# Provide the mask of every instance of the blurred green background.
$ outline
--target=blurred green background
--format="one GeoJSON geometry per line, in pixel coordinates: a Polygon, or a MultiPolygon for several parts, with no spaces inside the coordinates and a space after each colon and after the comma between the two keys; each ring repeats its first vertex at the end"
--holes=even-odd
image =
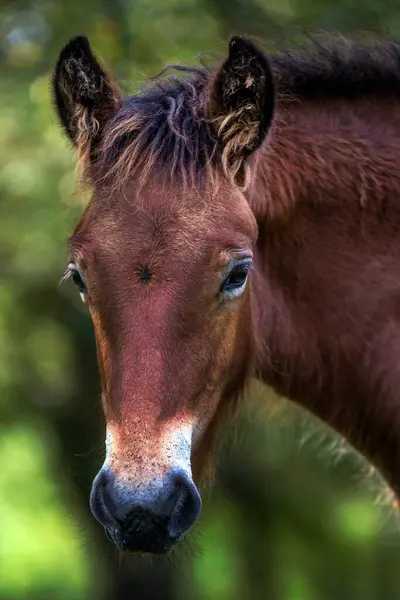
{"type": "Polygon", "coordinates": [[[48,81],[59,50],[69,37],[82,33],[89,36],[96,51],[113,68],[125,91],[132,90],[142,78],[154,75],[168,62],[197,63],[199,52],[223,53],[231,33],[245,33],[266,38],[272,47],[319,29],[352,32],[366,30],[400,36],[400,0],[71,0],[0,1],[1,32],[0,149],[0,599],[113,600],[161,598],[167,600],[239,600],[251,598],[275,600],[390,600],[400,598],[400,539],[397,522],[382,484],[366,464],[331,432],[295,407],[256,388],[234,431],[226,436],[218,467],[218,486],[206,495],[203,514],[189,541],[167,560],[146,560],[135,557],[121,557],[105,537],[89,513],[88,498],[92,479],[102,461],[103,428],[91,321],[71,284],[57,285],[65,266],[67,237],[83,207],[83,199],[76,193],[73,156],[59,130],[51,104],[48,81]]]}

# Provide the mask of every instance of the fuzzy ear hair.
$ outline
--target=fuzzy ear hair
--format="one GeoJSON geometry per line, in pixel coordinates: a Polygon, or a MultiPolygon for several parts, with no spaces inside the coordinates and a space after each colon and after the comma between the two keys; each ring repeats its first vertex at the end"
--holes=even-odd
{"type": "Polygon", "coordinates": [[[93,54],[87,38],[81,36],[70,40],[61,52],[56,65],[52,82],[54,103],[62,125],[70,139],[76,147],[80,156],[88,159],[93,158],[93,154],[102,134],[105,124],[115,115],[121,104],[121,96],[117,87],[99,63],[93,54]]]}
{"type": "Polygon", "coordinates": [[[240,173],[245,162],[249,155],[261,145],[266,136],[274,114],[275,98],[275,92],[272,72],[267,59],[261,51],[250,41],[241,37],[234,37],[230,40],[228,57],[216,75],[212,84],[210,100],[210,115],[217,128],[217,133],[223,145],[223,163],[225,171],[235,177],[240,173]]]}

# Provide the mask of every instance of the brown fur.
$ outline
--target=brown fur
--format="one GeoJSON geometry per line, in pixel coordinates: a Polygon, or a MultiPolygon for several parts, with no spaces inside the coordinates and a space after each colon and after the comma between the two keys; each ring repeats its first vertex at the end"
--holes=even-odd
{"type": "Polygon", "coordinates": [[[344,40],[341,46],[317,46],[311,53],[278,55],[269,58],[279,87],[274,122],[261,149],[248,162],[252,169],[244,194],[236,184],[237,164],[226,156],[239,153],[255,133],[254,119],[242,119],[246,106],[218,116],[218,128],[208,110],[213,76],[201,71],[180,82],[172,81],[127,100],[105,127],[98,156],[92,170],[94,194],[71,240],[70,258],[86,273],[89,305],[95,326],[103,384],[103,398],[109,426],[116,430],[112,469],[124,477],[140,476],[142,483],[167,467],[159,446],[171,423],[195,423],[191,461],[197,478],[212,455],[212,444],[219,423],[226,420],[226,410],[232,409],[253,376],[310,410],[341,433],[379,468],[399,494],[400,420],[400,105],[400,51],[398,45],[381,42],[368,51],[344,40]],[[222,274],[232,253],[253,249],[255,267],[242,298],[226,304],[218,295],[222,274]],[[152,277],[144,286],[139,274],[146,268],[152,277]]]}

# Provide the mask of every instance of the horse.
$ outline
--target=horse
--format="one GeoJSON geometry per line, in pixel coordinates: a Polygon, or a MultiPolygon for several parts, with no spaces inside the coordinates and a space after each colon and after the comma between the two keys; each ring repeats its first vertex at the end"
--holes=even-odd
{"type": "Polygon", "coordinates": [[[106,426],[105,460],[93,482],[89,503],[94,516],[120,551],[166,554],[195,523],[201,510],[200,484],[212,470],[220,425],[231,421],[251,381],[257,380],[298,404],[337,431],[377,469],[398,497],[400,487],[400,44],[380,39],[360,42],[336,36],[317,37],[304,48],[288,48],[266,54],[251,37],[232,36],[224,60],[214,68],[173,66],[175,75],[163,74],[126,98],[103,63],[95,57],[86,36],[71,39],[58,56],[52,80],[55,107],[63,129],[75,149],[82,179],[92,193],[69,241],[67,277],[71,277],[88,308],[94,328],[106,426]]]}

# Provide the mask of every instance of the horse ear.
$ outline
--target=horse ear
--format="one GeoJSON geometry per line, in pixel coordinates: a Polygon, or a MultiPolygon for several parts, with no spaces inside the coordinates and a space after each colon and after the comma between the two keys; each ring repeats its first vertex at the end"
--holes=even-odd
{"type": "Polygon", "coordinates": [[[251,42],[244,38],[234,36],[229,43],[229,53],[228,57],[216,75],[211,85],[210,110],[211,118],[217,128],[217,133],[223,144],[223,162],[225,171],[236,177],[241,171],[248,156],[261,145],[265,138],[273,117],[275,101],[275,92],[272,72],[266,56],[251,42]]]}
{"type": "Polygon", "coordinates": [[[81,157],[92,158],[97,144],[100,140],[104,126],[116,113],[121,103],[121,94],[109,75],[104,70],[92,52],[88,39],[80,36],[70,40],[61,52],[56,65],[52,82],[54,103],[62,125],[70,139],[76,147],[81,157]]]}

